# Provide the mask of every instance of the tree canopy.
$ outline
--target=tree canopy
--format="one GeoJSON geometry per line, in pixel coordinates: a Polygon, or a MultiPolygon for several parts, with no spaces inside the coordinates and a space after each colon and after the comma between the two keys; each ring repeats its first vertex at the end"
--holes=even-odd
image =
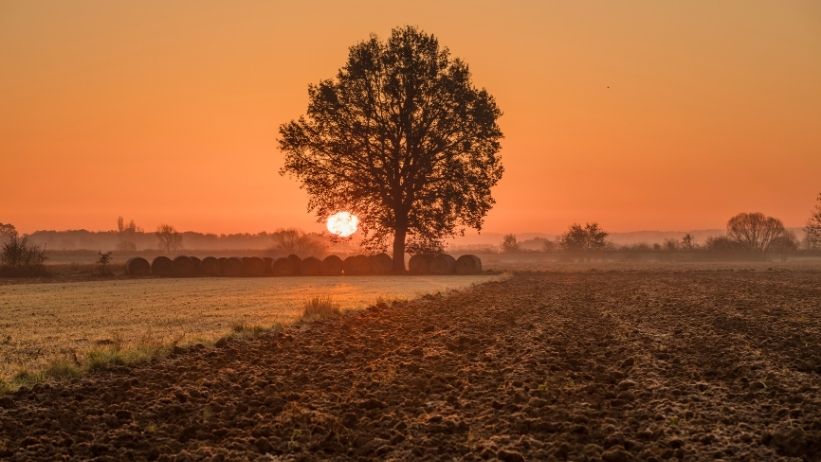
{"type": "Polygon", "coordinates": [[[750,249],[763,252],[768,250],[773,241],[783,237],[786,233],[783,223],[776,218],[765,216],[764,214],[756,212],[757,213],[741,213],[731,218],[727,224],[727,234],[730,239],[744,245],[750,249]]]}
{"type": "Polygon", "coordinates": [[[467,228],[481,229],[485,215],[495,203],[490,190],[501,178],[503,171],[499,152],[502,133],[496,121],[502,114],[489,92],[473,86],[468,66],[440,45],[436,37],[412,27],[393,29],[385,42],[374,36],[351,47],[347,62],[334,77],[309,86],[309,103],[306,115],[280,126],[279,146],[286,156],[280,173],[294,175],[309,194],[308,210],[315,212],[320,220],[339,210],[349,210],[360,218],[366,247],[384,250],[393,236],[394,268],[403,271],[406,240],[410,251],[421,252],[440,249],[444,238],[463,232],[467,228]]]}
{"type": "Polygon", "coordinates": [[[568,231],[561,236],[560,240],[560,244],[565,250],[576,251],[588,251],[602,249],[606,246],[606,238],[609,234],[600,227],[598,223],[588,223],[583,227],[578,224],[573,224],[569,227],[568,231]]]}

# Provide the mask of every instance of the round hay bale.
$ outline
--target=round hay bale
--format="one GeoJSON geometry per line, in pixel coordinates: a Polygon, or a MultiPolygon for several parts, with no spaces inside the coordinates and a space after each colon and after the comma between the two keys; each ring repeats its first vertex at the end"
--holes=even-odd
{"type": "Polygon", "coordinates": [[[287,258],[292,261],[293,265],[294,263],[298,269],[301,261],[301,258],[298,256],[294,254],[292,254],[287,256],[287,258]]]}
{"type": "Polygon", "coordinates": [[[322,261],[314,257],[308,257],[300,261],[299,274],[306,276],[314,276],[322,274],[322,261]]]}
{"type": "Polygon", "coordinates": [[[167,257],[163,256],[159,256],[154,258],[151,264],[151,271],[152,275],[160,277],[168,277],[173,275],[173,262],[167,257]]]}
{"type": "Polygon", "coordinates": [[[199,277],[202,276],[202,261],[199,257],[191,256],[189,257],[193,266],[194,271],[193,272],[193,276],[199,277]]]}
{"type": "Polygon", "coordinates": [[[373,273],[371,261],[367,256],[361,255],[357,255],[355,256],[350,256],[343,260],[343,271],[345,275],[366,275],[373,273]]]}
{"type": "Polygon", "coordinates": [[[456,264],[455,269],[456,274],[464,275],[469,274],[479,274],[482,270],[482,266],[481,261],[478,256],[472,255],[462,255],[456,260],[456,264]]]}
{"type": "Polygon", "coordinates": [[[237,277],[242,275],[243,266],[242,262],[239,258],[231,257],[224,260],[221,259],[221,274],[224,276],[233,277],[237,277]]]}
{"type": "Polygon", "coordinates": [[[411,257],[408,263],[409,272],[412,274],[429,274],[430,272],[431,261],[432,259],[430,255],[417,254],[411,257]]]}
{"type": "Polygon", "coordinates": [[[207,276],[221,276],[220,264],[219,260],[214,257],[207,257],[202,260],[201,267],[201,271],[202,275],[207,276]]]}
{"type": "Polygon", "coordinates": [[[299,262],[289,257],[281,257],[274,260],[272,268],[273,274],[275,276],[294,276],[299,274],[299,262]]]}
{"type": "Polygon", "coordinates": [[[437,254],[432,257],[430,261],[430,265],[429,269],[431,274],[440,275],[445,275],[454,274],[455,271],[456,261],[453,257],[447,254],[437,254]]]}
{"type": "Polygon", "coordinates": [[[192,261],[190,257],[184,256],[178,256],[173,260],[172,265],[172,271],[174,276],[179,277],[190,277],[194,276],[195,269],[195,265],[192,261]]]}
{"type": "Polygon", "coordinates": [[[265,268],[265,261],[258,257],[243,257],[242,260],[242,272],[243,276],[254,277],[258,277],[265,276],[266,269],[265,268]]]}
{"type": "Polygon", "coordinates": [[[341,258],[335,255],[331,255],[323,259],[322,262],[321,274],[326,275],[332,276],[336,276],[341,274],[343,269],[343,262],[341,258]]]}
{"type": "Polygon", "coordinates": [[[265,267],[265,275],[269,275],[268,276],[272,275],[273,258],[269,257],[263,257],[262,259],[264,263],[265,267]]]}
{"type": "Polygon", "coordinates": [[[368,257],[370,260],[372,273],[381,275],[390,274],[393,269],[393,261],[390,256],[385,253],[381,253],[368,257]]]}
{"type": "Polygon", "coordinates": [[[148,261],[144,258],[140,257],[135,257],[128,259],[125,265],[126,273],[131,276],[146,276],[150,274],[151,270],[151,266],[148,261]]]}

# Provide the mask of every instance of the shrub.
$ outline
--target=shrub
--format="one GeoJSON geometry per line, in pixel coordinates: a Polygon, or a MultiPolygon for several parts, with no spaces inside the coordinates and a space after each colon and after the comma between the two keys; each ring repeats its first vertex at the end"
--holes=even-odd
{"type": "Polygon", "coordinates": [[[111,275],[110,265],[112,257],[112,252],[104,252],[100,251],[98,254],[98,259],[96,263],[98,271],[101,275],[111,275]]]}
{"type": "Polygon", "coordinates": [[[2,248],[2,254],[0,254],[0,262],[2,262],[2,267],[0,274],[14,277],[37,276],[46,275],[47,273],[43,264],[46,259],[45,251],[38,246],[28,242],[28,237],[25,236],[21,237],[15,234],[8,237],[2,248]]]}
{"type": "Polygon", "coordinates": [[[3,246],[1,259],[3,264],[8,266],[15,267],[33,266],[42,265],[46,259],[44,250],[34,244],[30,244],[26,236],[21,237],[14,235],[7,239],[3,246]]]}

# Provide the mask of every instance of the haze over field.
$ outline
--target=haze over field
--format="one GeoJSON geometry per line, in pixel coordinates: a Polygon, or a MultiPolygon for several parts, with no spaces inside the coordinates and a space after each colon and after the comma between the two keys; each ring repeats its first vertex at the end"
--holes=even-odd
{"type": "Polygon", "coordinates": [[[323,227],[305,212],[306,196],[292,179],[275,174],[283,162],[275,142],[277,125],[301,115],[307,104],[306,84],[333,76],[347,54],[347,47],[374,32],[384,38],[396,25],[413,24],[436,35],[472,68],[475,84],[488,88],[503,111],[505,175],[493,193],[498,202],[488,215],[485,228],[489,233],[526,232],[558,234],[571,222],[598,221],[610,231],[716,229],[738,211],[758,210],[782,219],[787,227],[803,227],[818,190],[821,155],[821,6],[816,2],[629,2],[414,2],[414,9],[373,1],[327,3],[319,10],[298,2],[198,2],[193,10],[183,2],[0,2],[0,149],[5,170],[26,173],[6,176],[0,186],[0,217],[25,233],[40,229],[111,229],[117,215],[133,217],[148,230],[168,221],[183,231],[236,232],[296,226],[312,232],[323,227]]]}

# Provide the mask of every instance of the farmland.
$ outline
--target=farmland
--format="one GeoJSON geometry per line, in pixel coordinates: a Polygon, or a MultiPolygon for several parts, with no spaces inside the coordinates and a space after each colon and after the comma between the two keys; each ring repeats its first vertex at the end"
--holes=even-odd
{"type": "Polygon", "coordinates": [[[459,288],[496,278],[491,276],[402,277],[398,276],[376,277],[229,278],[189,279],[149,279],[0,285],[0,379],[8,379],[22,370],[38,370],[56,359],[81,357],[92,349],[114,346],[125,349],[147,344],[164,344],[175,342],[182,345],[213,340],[226,334],[238,326],[270,326],[290,323],[300,317],[305,300],[314,297],[329,297],[343,309],[358,309],[373,304],[380,298],[388,300],[413,298],[421,294],[459,288]]]}
{"type": "Polygon", "coordinates": [[[817,460],[821,449],[820,333],[821,273],[816,270],[710,270],[569,271],[520,274],[466,290],[353,312],[349,315],[254,337],[233,339],[213,348],[191,349],[145,367],[105,371],[62,385],[39,385],[0,400],[0,456],[11,460],[78,459],[153,459],[163,455],[190,459],[383,460],[715,460],[817,460]]]}

